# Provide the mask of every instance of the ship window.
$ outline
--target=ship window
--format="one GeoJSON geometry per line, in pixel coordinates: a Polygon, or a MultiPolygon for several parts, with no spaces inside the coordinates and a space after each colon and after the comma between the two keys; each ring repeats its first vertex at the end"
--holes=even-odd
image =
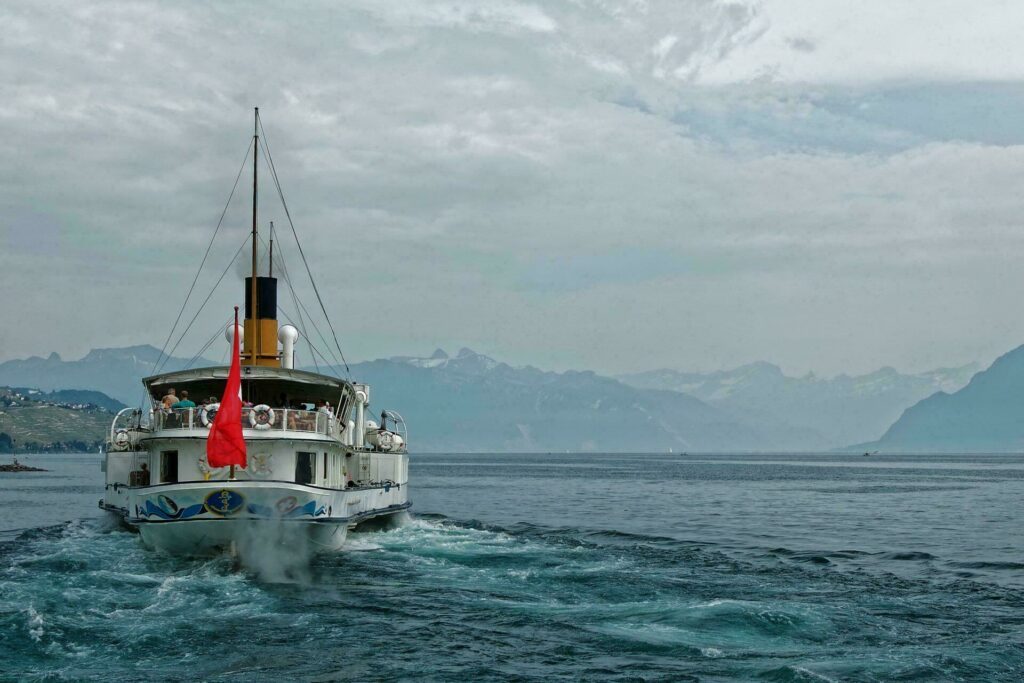
{"type": "Polygon", "coordinates": [[[326,486],[328,479],[328,455],[325,451],[323,454],[323,479],[326,486]]]}
{"type": "Polygon", "coordinates": [[[295,482],[301,484],[312,484],[314,479],[316,457],[316,453],[312,452],[296,452],[295,482]]]}
{"type": "Polygon", "coordinates": [[[162,451],[160,459],[160,483],[178,483],[178,451],[162,451]]]}

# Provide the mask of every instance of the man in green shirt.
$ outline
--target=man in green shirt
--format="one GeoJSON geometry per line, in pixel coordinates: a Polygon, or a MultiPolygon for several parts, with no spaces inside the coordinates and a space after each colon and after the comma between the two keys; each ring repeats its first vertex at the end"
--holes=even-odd
{"type": "Polygon", "coordinates": [[[188,391],[184,390],[181,393],[181,398],[175,403],[171,405],[171,410],[178,410],[195,408],[196,404],[188,398],[188,391]]]}

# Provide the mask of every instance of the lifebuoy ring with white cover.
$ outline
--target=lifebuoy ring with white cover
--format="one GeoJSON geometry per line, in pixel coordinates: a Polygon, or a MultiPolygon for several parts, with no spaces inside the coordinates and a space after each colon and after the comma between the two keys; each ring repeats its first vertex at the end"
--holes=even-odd
{"type": "Polygon", "coordinates": [[[260,430],[268,430],[275,424],[276,416],[274,410],[265,404],[259,404],[251,409],[249,415],[250,425],[254,428],[260,430]]]}
{"type": "Polygon", "coordinates": [[[219,408],[219,403],[215,403],[204,406],[201,410],[199,415],[201,424],[206,428],[210,428],[214,422],[215,416],[219,408]]]}

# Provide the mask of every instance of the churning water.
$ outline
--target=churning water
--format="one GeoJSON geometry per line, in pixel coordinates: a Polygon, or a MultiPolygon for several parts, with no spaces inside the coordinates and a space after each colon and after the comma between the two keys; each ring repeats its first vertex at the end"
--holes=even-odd
{"type": "Polygon", "coordinates": [[[1024,456],[857,456],[501,455],[412,455],[410,491],[416,512],[399,528],[353,534],[345,552],[317,557],[286,581],[224,559],[178,561],[143,549],[136,536],[104,525],[95,506],[102,489],[97,456],[35,456],[22,459],[52,469],[49,473],[0,475],[0,677],[12,680],[553,680],[1021,680],[1024,676],[1024,456]]]}

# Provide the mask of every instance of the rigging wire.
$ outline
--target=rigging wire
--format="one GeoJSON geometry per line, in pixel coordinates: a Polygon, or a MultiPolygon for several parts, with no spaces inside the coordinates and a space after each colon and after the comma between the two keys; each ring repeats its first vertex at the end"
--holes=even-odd
{"type": "MultiPolygon", "coordinates": [[[[327,367],[332,367],[329,359],[327,359],[323,353],[319,349],[319,348],[307,340],[310,350],[321,357],[327,367]]],[[[281,313],[289,323],[294,325],[294,322],[284,309],[278,308],[281,313]]],[[[327,347],[329,352],[329,347],[327,347]]],[[[315,357],[314,362],[315,364],[315,357]]]]}
{"type": "Polygon", "coordinates": [[[253,149],[253,142],[251,139],[231,191],[203,257],[173,325],[161,349],[157,359],[154,363],[154,372],[158,372],[166,349],[181,319],[197,283],[199,277],[211,251],[215,239],[221,227],[238,185],[242,173],[249,156],[253,149]]]}
{"type": "MultiPolygon", "coordinates": [[[[284,256],[279,243],[279,257],[284,280],[288,287],[298,312],[299,323],[298,327],[302,332],[303,340],[310,345],[310,337],[300,310],[301,303],[293,287],[284,256]]],[[[312,354],[311,348],[311,357],[314,365],[318,373],[320,372],[319,364],[317,363],[316,356],[312,354]]],[[[273,239],[273,229],[272,227],[271,239],[273,239]]],[[[310,318],[310,322],[316,326],[310,318]]]]}
{"type": "Polygon", "coordinates": [[[235,261],[246,245],[251,240],[251,235],[247,235],[245,239],[237,250],[225,269],[222,273],[205,299],[180,336],[164,362],[166,364],[177,348],[211,298],[222,281],[232,267],[235,261]]]}
{"type": "MultiPolygon", "coordinates": [[[[217,329],[214,334],[205,344],[188,362],[183,369],[189,369],[192,365],[195,362],[200,358],[220,335],[222,330],[217,329]]],[[[232,317],[229,317],[223,325],[224,328],[232,321],[232,317]]]]}
{"type": "Polygon", "coordinates": [[[260,120],[256,118],[262,135],[259,143],[263,148],[267,156],[273,180],[294,238],[317,299],[329,327],[337,349],[346,369],[346,373],[350,375],[351,371],[342,351],[333,325],[327,312],[300,242],[283,193],[266,139],[266,135],[260,120]]]}
{"type": "MultiPolygon", "coordinates": [[[[310,337],[300,307],[300,300],[296,293],[287,267],[287,263],[280,245],[279,239],[279,247],[282,270],[284,278],[296,307],[296,311],[299,322],[299,327],[302,331],[303,337],[310,349],[311,359],[318,373],[320,372],[319,365],[312,349],[310,337]]],[[[271,237],[272,239],[276,231],[271,221],[271,237]]],[[[310,322],[315,326],[315,324],[310,318],[310,322]]]]}
{"type": "MultiPolygon", "coordinates": [[[[340,378],[338,371],[342,363],[334,352],[326,338],[302,301],[296,294],[287,267],[283,254],[283,249],[280,249],[280,255],[283,277],[291,292],[293,301],[296,306],[296,311],[305,340],[310,343],[311,337],[305,327],[302,313],[305,312],[306,316],[323,343],[324,347],[331,356],[332,360],[324,359],[328,367],[340,378]]],[[[319,366],[314,355],[313,361],[319,373],[319,366]]]]}

